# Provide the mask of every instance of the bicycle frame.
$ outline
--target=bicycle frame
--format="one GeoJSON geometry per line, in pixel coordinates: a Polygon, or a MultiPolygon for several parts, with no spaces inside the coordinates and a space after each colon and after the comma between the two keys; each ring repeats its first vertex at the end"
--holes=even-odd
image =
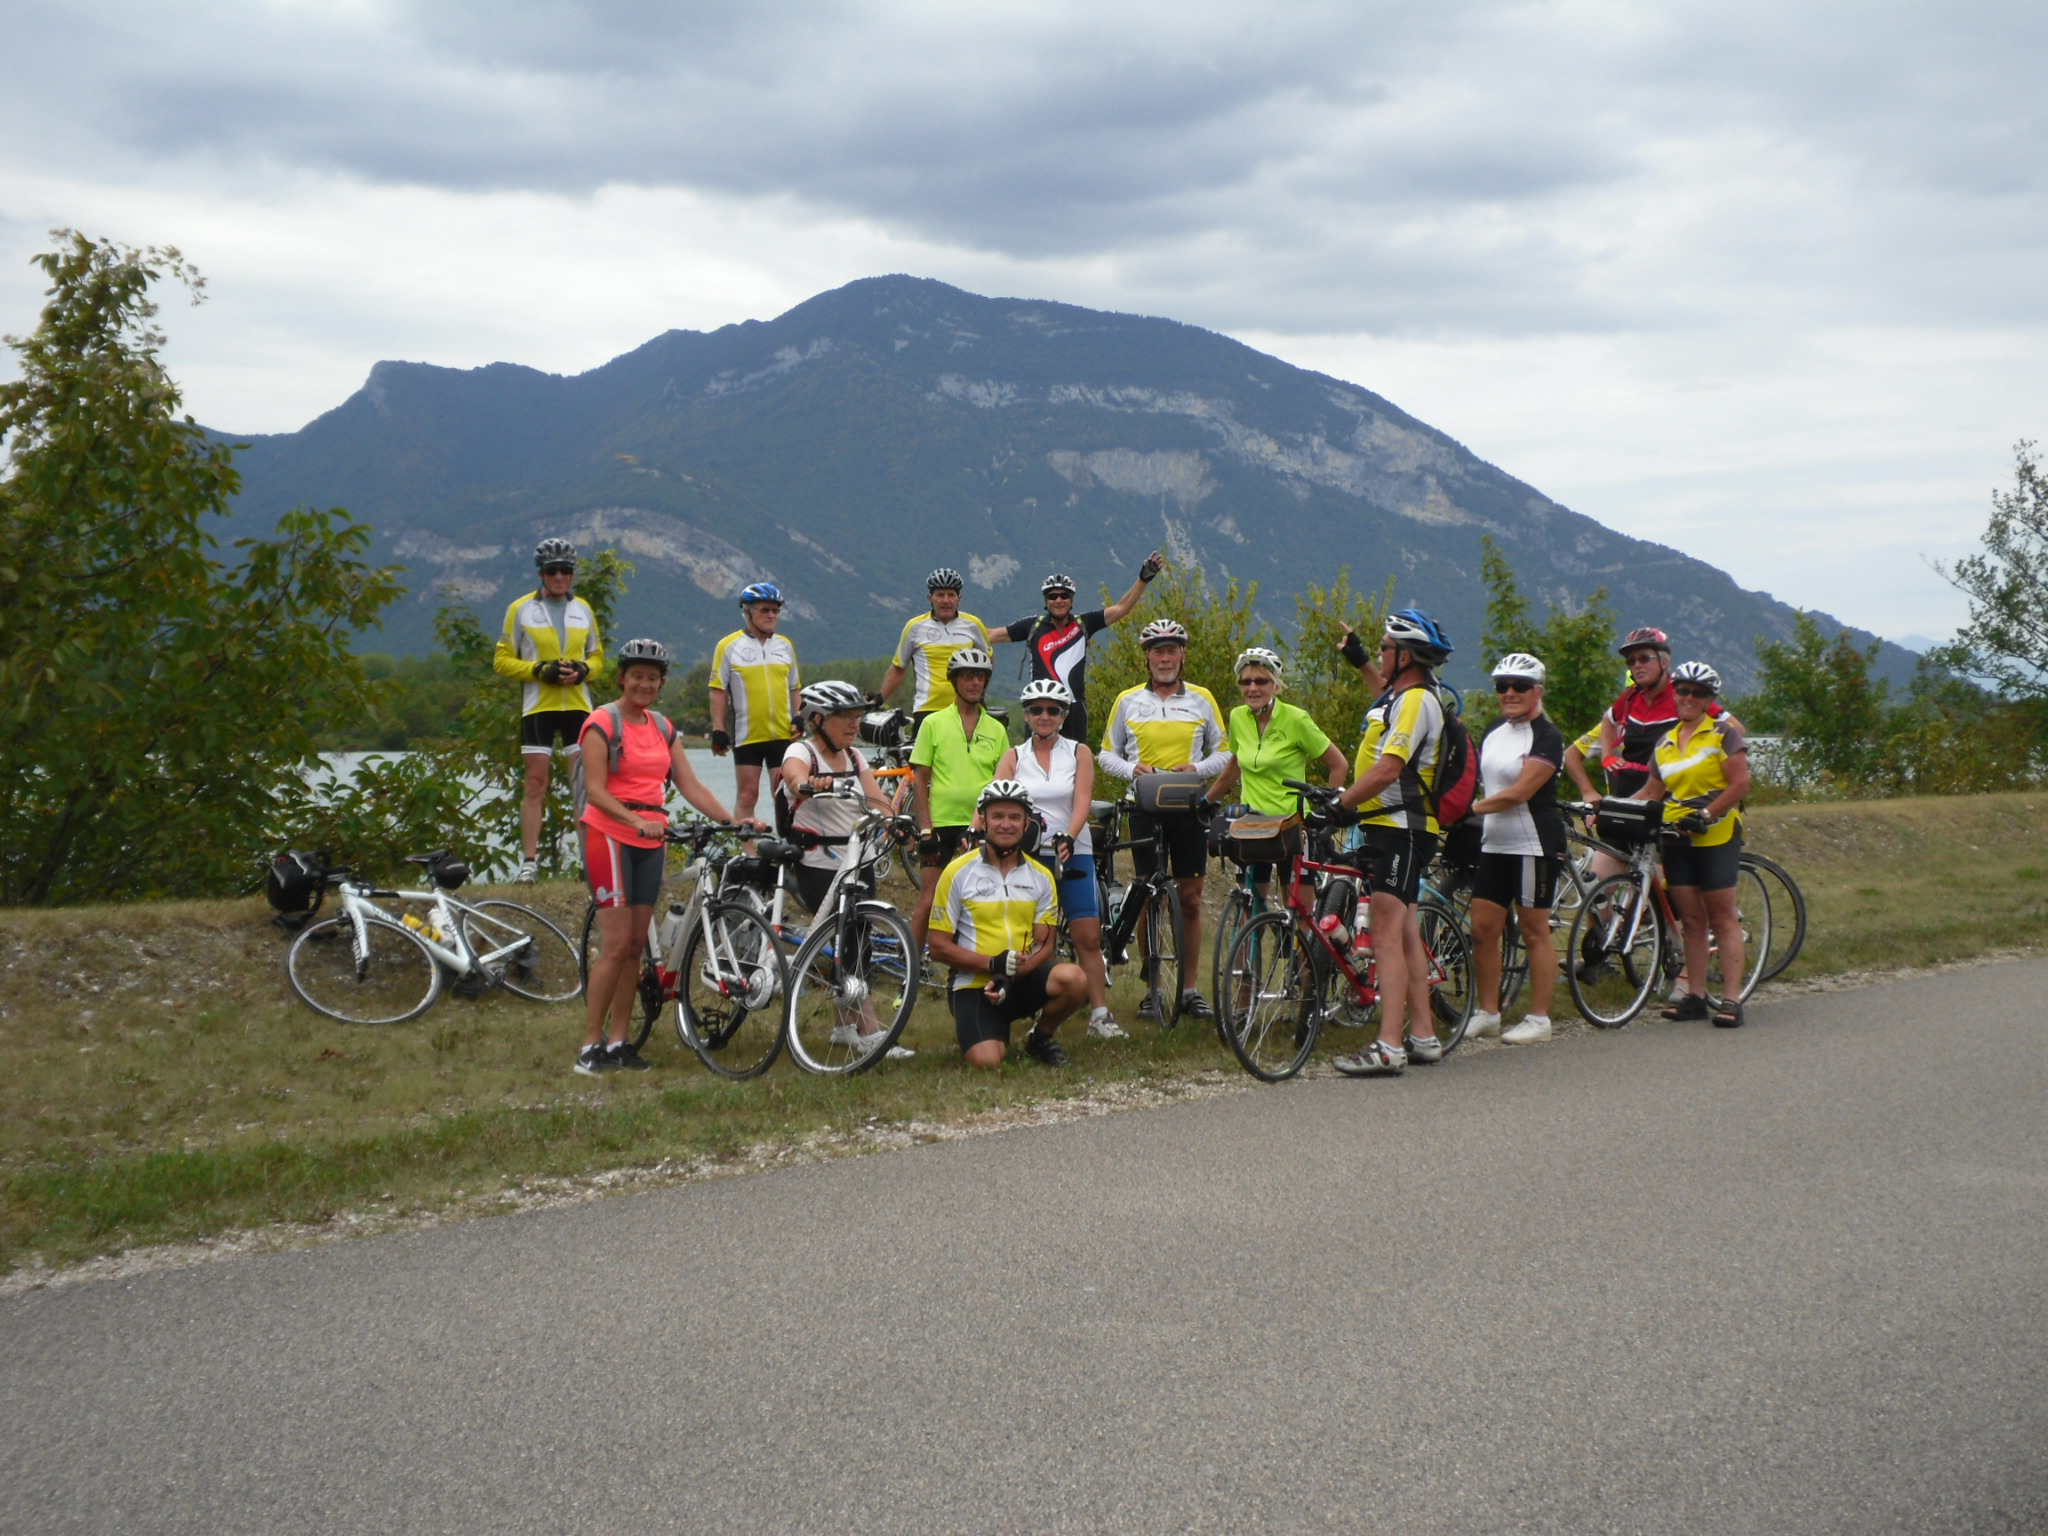
{"type": "Polygon", "coordinates": [[[339,884],[343,914],[351,918],[358,960],[367,952],[363,924],[368,920],[403,921],[376,904],[378,898],[431,906],[434,922],[416,928],[406,925],[443,967],[459,976],[475,974],[494,985],[502,974],[502,961],[524,949],[532,941],[524,933],[512,943],[480,953],[470,943],[457,914],[466,914],[481,923],[493,922],[489,913],[481,912],[440,889],[426,890],[375,889],[366,883],[348,879],[339,884]]]}

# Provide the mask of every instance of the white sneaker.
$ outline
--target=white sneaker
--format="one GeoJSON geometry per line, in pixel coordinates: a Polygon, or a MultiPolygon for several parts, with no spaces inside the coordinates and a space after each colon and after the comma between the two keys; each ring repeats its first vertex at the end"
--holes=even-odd
{"type": "Polygon", "coordinates": [[[516,877],[517,883],[524,884],[532,884],[537,883],[537,860],[527,859],[522,861],[516,877]]]}
{"type": "Polygon", "coordinates": [[[1128,1038],[1127,1033],[1117,1023],[1107,1007],[1098,1007],[1092,1011],[1087,1027],[1087,1034],[1092,1038],[1108,1040],[1128,1038]]]}
{"type": "Polygon", "coordinates": [[[1552,1037],[1552,1025],[1548,1016],[1531,1014],[1500,1035],[1504,1043],[1516,1045],[1542,1042],[1552,1037]]]}
{"type": "Polygon", "coordinates": [[[1478,1038],[1501,1035],[1501,1014],[1475,1010],[1467,1027],[1466,1038],[1478,1038]]]}
{"type": "Polygon", "coordinates": [[[915,1054],[914,1049],[897,1045],[889,1048],[884,1059],[891,1060],[905,1060],[914,1058],[915,1054]]]}
{"type": "Polygon", "coordinates": [[[854,1047],[861,1043],[862,1037],[857,1024],[850,1022],[843,1022],[834,1028],[829,1037],[828,1044],[836,1048],[854,1047]]]}
{"type": "Polygon", "coordinates": [[[1442,1043],[1433,1034],[1425,1037],[1404,1036],[1403,1047],[1409,1060],[1419,1063],[1435,1063],[1441,1061],[1443,1054],[1442,1043]]]}

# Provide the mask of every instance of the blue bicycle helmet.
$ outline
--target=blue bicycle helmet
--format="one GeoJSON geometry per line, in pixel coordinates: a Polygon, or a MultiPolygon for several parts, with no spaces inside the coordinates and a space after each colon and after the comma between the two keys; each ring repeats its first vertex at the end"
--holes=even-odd
{"type": "Polygon", "coordinates": [[[1428,665],[1438,664],[1454,652],[1454,645],[1435,620],[1422,609],[1411,607],[1394,611],[1387,618],[1384,631],[1387,638],[1428,665]]]}
{"type": "Polygon", "coordinates": [[[744,607],[755,603],[766,602],[781,605],[784,601],[778,586],[772,582],[763,581],[750,584],[743,589],[738,598],[739,604],[744,607]]]}

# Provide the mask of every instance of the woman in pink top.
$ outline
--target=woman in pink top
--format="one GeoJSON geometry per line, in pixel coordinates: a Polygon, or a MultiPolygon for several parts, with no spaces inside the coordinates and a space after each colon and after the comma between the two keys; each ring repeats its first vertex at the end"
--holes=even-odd
{"type": "Polygon", "coordinates": [[[652,708],[665,682],[671,657],[657,640],[627,641],[618,654],[619,701],[592,711],[584,723],[580,740],[585,806],[582,816],[586,872],[597,907],[602,951],[589,970],[586,1041],[574,1064],[579,1075],[648,1068],[629,1040],[631,1013],[649,926],[662,882],[666,849],[666,790],[671,781],[690,806],[723,823],[732,815],[696,778],[674,725],[652,708]],[[606,1017],[610,1014],[618,1038],[606,1044],[606,1017]]]}

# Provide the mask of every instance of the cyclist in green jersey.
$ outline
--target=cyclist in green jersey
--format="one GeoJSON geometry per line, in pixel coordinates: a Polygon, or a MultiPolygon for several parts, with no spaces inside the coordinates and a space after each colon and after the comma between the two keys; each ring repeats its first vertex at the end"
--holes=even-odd
{"type": "Polygon", "coordinates": [[[950,705],[932,712],[918,731],[912,750],[913,814],[920,832],[920,896],[910,924],[920,951],[926,942],[927,925],[940,872],[962,851],[980,791],[994,779],[996,768],[1008,748],[1007,732],[982,706],[986,690],[994,663],[986,648],[968,647],[952,652],[947,661],[950,705]]]}
{"type": "MultiPolygon", "coordinates": [[[[1231,711],[1228,722],[1231,762],[1205,791],[1209,799],[1220,804],[1230,800],[1233,788],[1246,808],[1261,815],[1287,816],[1297,809],[1296,792],[1284,786],[1287,779],[1304,780],[1310,763],[1321,763],[1327,783],[1345,783],[1348,760],[1305,710],[1278,699],[1285,682],[1281,657],[1266,647],[1250,647],[1238,656],[1235,671],[1244,703],[1231,711]]],[[[1272,865],[1253,865],[1250,872],[1263,898],[1272,870],[1272,865]]]]}

